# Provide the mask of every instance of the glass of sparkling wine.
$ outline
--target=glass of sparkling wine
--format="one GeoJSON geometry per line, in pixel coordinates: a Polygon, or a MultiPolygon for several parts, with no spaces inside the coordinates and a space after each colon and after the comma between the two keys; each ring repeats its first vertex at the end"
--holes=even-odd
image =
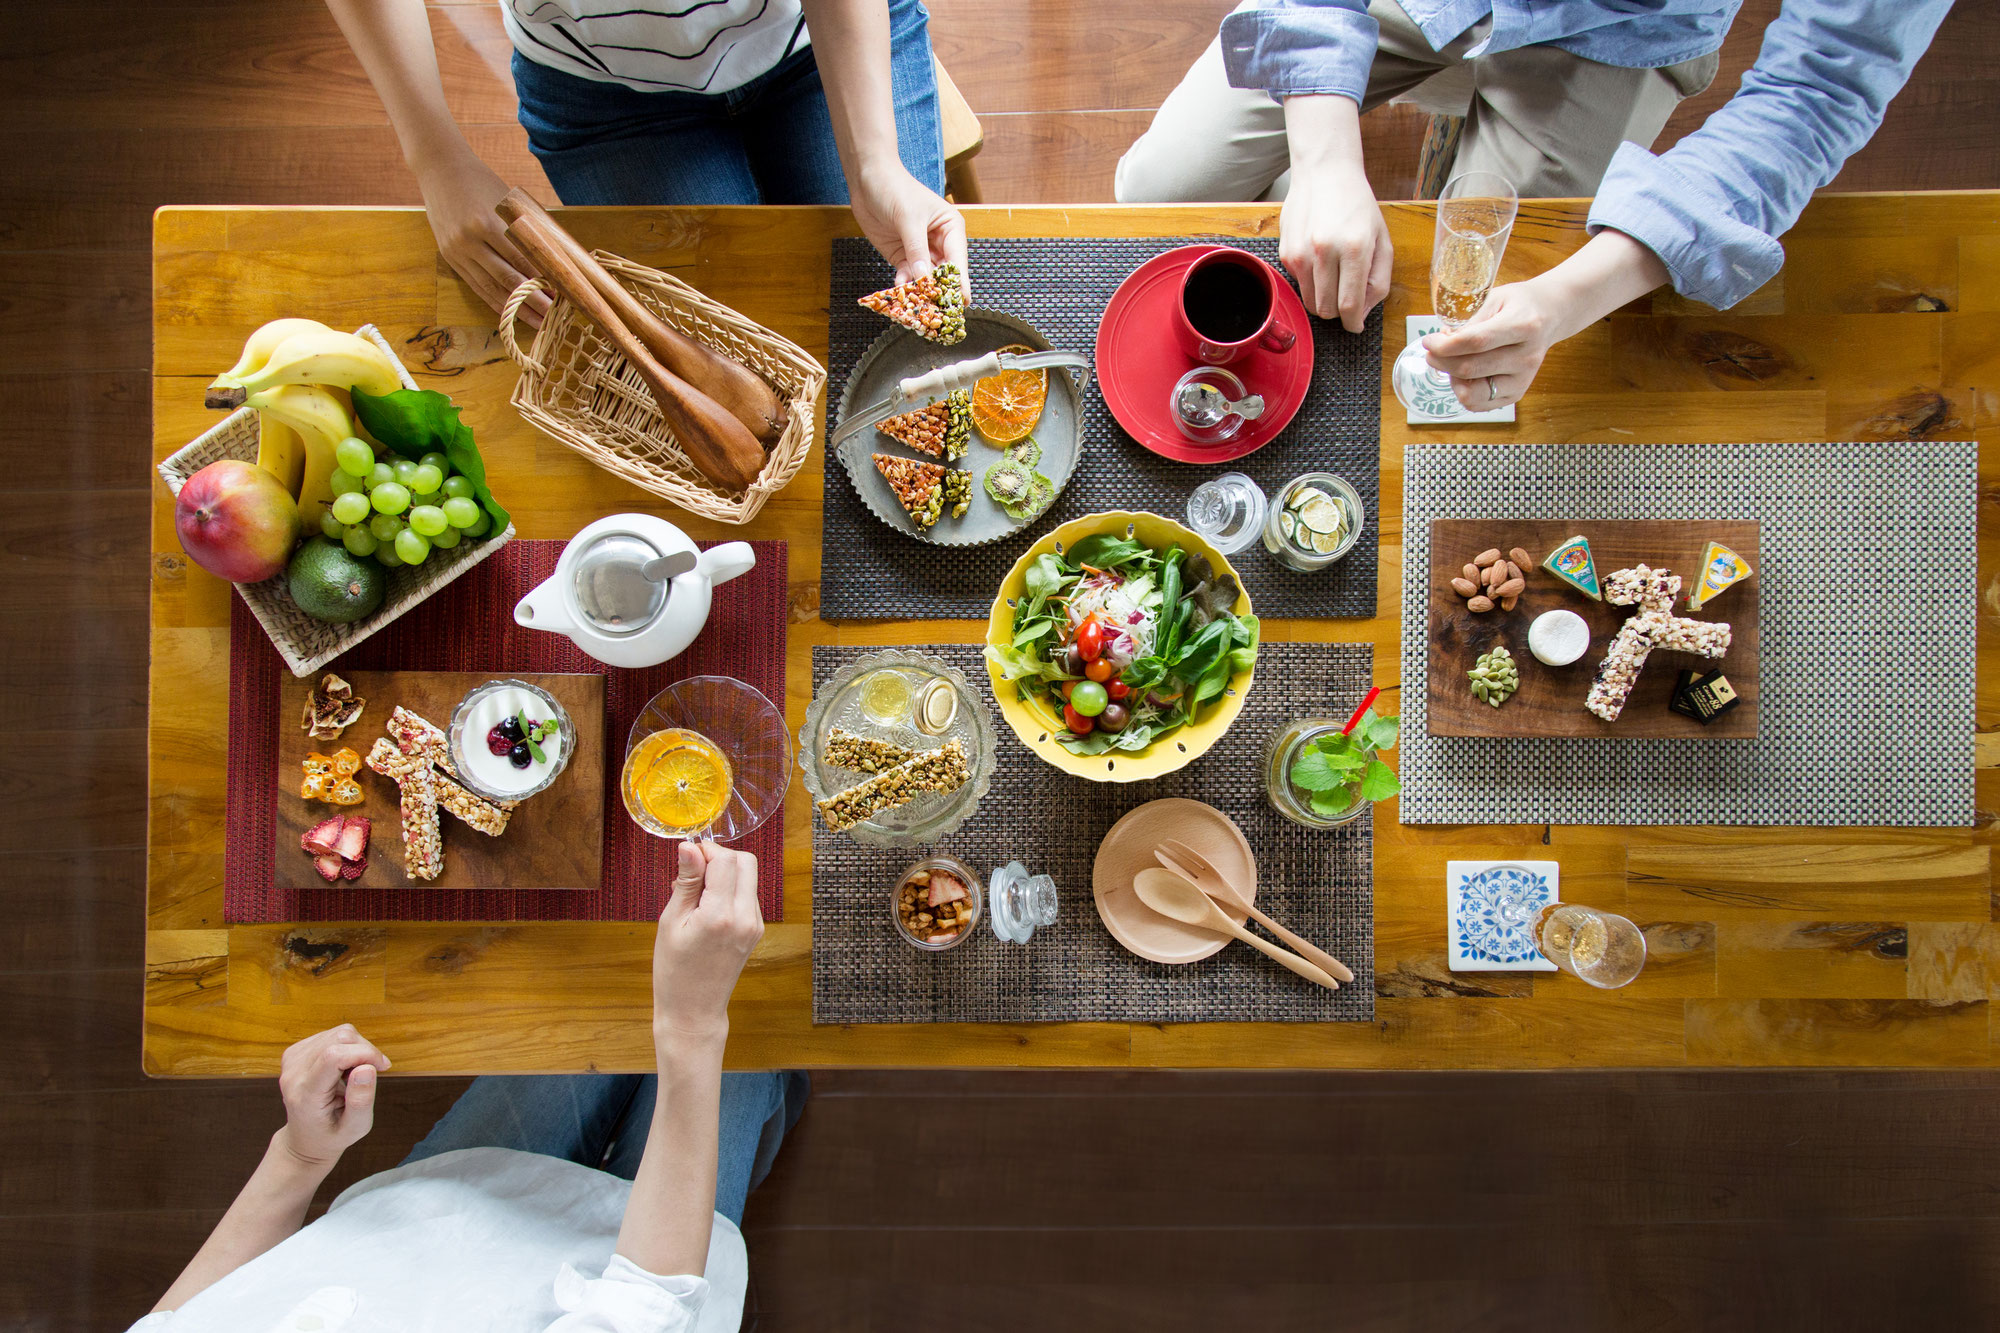
{"type": "MultiPolygon", "coordinates": [[[[1438,200],[1430,277],[1434,311],[1447,330],[1457,330],[1474,317],[1494,285],[1518,209],[1517,193],[1505,178],[1490,172],[1471,172],[1456,176],[1446,185],[1438,200]]],[[[1459,409],[1449,376],[1431,367],[1419,341],[1410,341],[1400,353],[1392,370],[1392,384],[1400,400],[1413,411],[1436,416],[1451,416],[1459,409]]]]}
{"type": "Polygon", "coordinates": [[[1558,903],[1542,908],[1532,922],[1531,935],[1542,955],[1561,968],[1591,985],[1607,989],[1622,987],[1637,978],[1648,955],[1645,936],[1633,922],[1619,915],[1580,905],[1558,903]]]}

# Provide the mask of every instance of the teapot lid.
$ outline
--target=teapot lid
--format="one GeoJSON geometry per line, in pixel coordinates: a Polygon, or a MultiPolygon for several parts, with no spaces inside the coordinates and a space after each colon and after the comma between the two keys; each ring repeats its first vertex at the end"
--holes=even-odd
{"type": "Polygon", "coordinates": [[[593,628],[608,635],[632,634],[644,628],[657,617],[667,597],[668,584],[647,579],[642,566],[661,554],[649,541],[630,533],[618,532],[598,537],[575,560],[573,580],[574,603],[580,616],[593,628]]]}

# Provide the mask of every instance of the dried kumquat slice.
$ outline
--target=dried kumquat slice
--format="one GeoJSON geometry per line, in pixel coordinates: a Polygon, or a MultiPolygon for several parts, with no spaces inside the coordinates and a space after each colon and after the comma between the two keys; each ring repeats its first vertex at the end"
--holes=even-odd
{"type": "Polygon", "coordinates": [[[358,773],[362,766],[362,757],[350,747],[343,747],[335,752],[331,759],[331,772],[337,776],[348,777],[358,773]]]}

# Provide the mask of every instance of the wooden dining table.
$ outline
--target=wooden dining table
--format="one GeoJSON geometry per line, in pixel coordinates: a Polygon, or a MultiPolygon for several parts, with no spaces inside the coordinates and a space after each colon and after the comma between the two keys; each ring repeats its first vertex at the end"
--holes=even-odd
{"type": "MultiPolygon", "coordinates": [[[[1403,445],[1415,441],[1668,443],[1979,439],[1981,536],[1978,587],[1940,586],[1938,596],[1979,600],[1978,823],[1970,828],[1404,826],[1391,799],[1374,812],[1375,1016],[1369,1023],[813,1024],[811,805],[797,782],[786,802],[783,920],[768,927],[735,992],[727,1059],[731,1066],[1177,1066],[1473,1068],[1827,1065],[1974,1066],[1993,1063],[2000,945],[1993,880],[2000,698],[2000,522],[2000,192],[1822,196],[1787,237],[1783,272],[1724,314],[1662,290],[1554,348],[1513,424],[1410,429],[1383,376],[1379,587],[1372,619],[1266,620],[1267,638],[1372,644],[1377,684],[1397,689],[1403,445]],[[1453,973],[1446,966],[1445,861],[1500,855],[1560,861],[1563,897],[1626,914],[1646,929],[1650,961],[1630,987],[1602,993],[1565,974],[1453,973]]],[[[570,1072],[650,1068],[651,922],[229,924],[223,914],[230,587],[192,565],[178,545],[164,485],[153,508],[144,1069],[158,1076],[271,1075],[289,1042],[349,1020],[394,1057],[396,1073],[570,1072]]],[[[402,208],[165,208],[155,217],[153,294],[155,460],[212,426],[201,389],[260,323],[285,314],[380,328],[424,385],[451,394],[480,440],[495,487],[525,538],[563,539],[605,513],[648,509],[704,539],[745,536],[789,542],[790,608],[784,709],[795,732],[809,703],[813,645],[979,642],[983,625],[970,621],[831,623],[819,618],[823,450],[744,528],[691,517],[601,470],[524,422],[507,401],[518,373],[494,337],[494,317],[441,260],[423,213],[402,208]]],[[[671,272],[825,358],[830,240],[856,231],[843,208],[569,209],[561,217],[583,242],[671,272]]],[[[1269,205],[967,208],[972,236],[1273,236],[1279,214],[1269,205]]],[[[1404,316],[1427,312],[1432,207],[1413,202],[1385,207],[1397,254],[1383,341],[1384,370],[1403,343],[1404,316]]],[[[1540,272],[1583,243],[1588,200],[1524,202],[1501,277],[1540,272]]],[[[1867,597],[1868,552],[1855,551],[1854,596],[1867,597]]],[[[1065,912],[1089,912],[1084,885],[1066,885],[1065,912]]],[[[1894,764],[1898,740],[1882,736],[1876,750],[1894,764]]]]}

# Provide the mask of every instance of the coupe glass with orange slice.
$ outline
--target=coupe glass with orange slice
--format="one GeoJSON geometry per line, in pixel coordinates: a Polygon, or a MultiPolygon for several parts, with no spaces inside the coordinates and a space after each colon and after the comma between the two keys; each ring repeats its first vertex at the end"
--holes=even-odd
{"type": "Polygon", "coordinates": [[[639,826],[660,837],[703,837],[728,842],[746,837],[781,809],[791,776],[792,749],[782,713],[756,689],[731,677],[703,676],[680,681],[657,694],[635,720],[630,730],[620,786],[627,811],[639,826]]]}

